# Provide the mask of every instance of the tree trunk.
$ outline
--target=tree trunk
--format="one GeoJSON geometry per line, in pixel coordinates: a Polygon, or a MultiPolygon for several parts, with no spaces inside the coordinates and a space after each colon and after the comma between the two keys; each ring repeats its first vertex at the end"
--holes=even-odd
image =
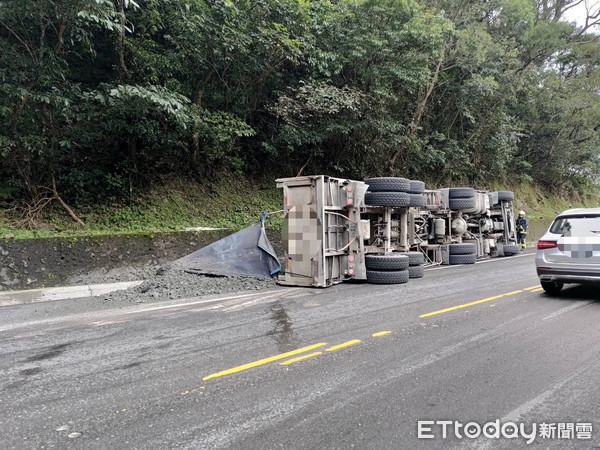
{"type": "Polygon", "coordinates": [[[198,108],[198,112],[196,118],[194,122],[194,131],[192,135],[192,150],[191,159],[192,167],[196,168],[197,167],[199,155],[201,147],[201,135],[200,131],[201,119],[201,114],[200,110],[202,106],[203,91],[200,87],[196,93],[194,103],[198,108]]]}
{"type": "Polygon", "coordinates": [[[125,62],[124,48],[125,46],[125,30],[126,20],[124,4],[124,0],[117,0],[117,4],[119,21],[119,29],[117,45],[117,50],[119,62],[119,66],[121,70],[122,74],[127,79],[131,79],[131,74],[128,69],[125,62]]]}
{"type": "Polygon", "coordinates": [[[128,142],[128,147],[129,171],[129,201],[131,202],[133,199],[133,189],[135,181],[134,178],[137,172],[137,142],[135,136],[131,135],[128,142]]]}
{"type": "Polygon", "coordinates": [[[445,56],[445,45],[441,50],[439,59],[436,66],[432,79],[418,101],[417,109],[413,120],[410,126],[409,133],[407,134],[405,144],[403,145],[393,153],[389,161],[388,167],[390,171],[393,171],[398,158],[401,154],[406,152],[409,145],[415,137],[419,128],[429,99],[436,85],[442,66],[445,56]]]}
{"type": "Polygon", "coordinates": [[[313,153],[311,153],[308,159],[304,164],[299,170],[296,176],[296,177],[300,177],[312,159],[313,155],[313,153]]]}

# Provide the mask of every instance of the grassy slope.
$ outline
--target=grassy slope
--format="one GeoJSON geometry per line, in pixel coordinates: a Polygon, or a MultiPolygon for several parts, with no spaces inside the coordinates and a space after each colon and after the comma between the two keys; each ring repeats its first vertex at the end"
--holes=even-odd
{"type": "Polygon", "coordinates": [[[593,192],[589,192],[582,196],[569,193],[565,193],[564,196],[549,195],[539,187],[528,184],[518,184],[508,188],[501,186],[494,186],[493,189],[505,189],[514,191],[515,195],[515,201],[514,203],[515,211],[522,210],[526,211],[528,219],[552,219],[559,213],[567,209],[579,207],[600,207],[600,191],[593,192]]]}
{"type": "MultiPolygon", "coordinates": [[[[255,184],[241,179],[229,178],[226,183],[210,186],[204,186],[189,182],[180,182],[148,192],[133,205],[104,205],[74,208],[75,212],[87,225],[81,226],[76,223],[57,205],[47,212],[43,219],[50,230],[26,230],[9,221],[7,215],[0,212],[0,238],[13,233],[17,239],[57,236],[99,235],[123,233],[146,233],[183,230],[188,227],[208,227],[225,228],[234,230],[243,228],[260,219],[263,211],[275,211],[281,209],[281,192],[275,187],[275,183],[255,184]]],[[[280,216],[273,216],[270,220],[270,225],[279,226],[281,222],[280,216]]]]}
{"type": "MultiPolygon", "coordinates": [[[[255,183],[231,177],[226,182],[209,187],[187,182],[175,183],[148,193],[133,205],[109,205],[75,208],[76,212],[87,224],[83,227],[78,225],[69,218],[64,211],[56,206],[45,215],[44,220],[53,230],[26,230],[11,222],[0,211],[0,239],[9,233],[20,239],[39,237],[93,235],[124,233],[145,233],[182,230],[188,227],[215,227],[236,230],[249,225],[260,218],[262,211],[276,211],[282,208],[282,192],[275,187],[275,183],[255,183]]],[[[526,210],[529,219],[552,218],[559,212],[571,207],[600,205],[600,193],[590,193],[584,198],[565,198],[544,195],[542,189],[524,184],[512,186],[490,186],[491,189],[513,190],[515,194],[515,208],[526,210]]],[[[280,215],[273,215],[269,222],[270,227],[280,227],[282,220],[280,215]]]]}

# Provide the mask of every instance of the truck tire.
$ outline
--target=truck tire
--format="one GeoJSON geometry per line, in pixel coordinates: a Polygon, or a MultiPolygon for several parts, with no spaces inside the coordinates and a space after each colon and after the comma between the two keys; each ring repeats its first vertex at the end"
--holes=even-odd
{"type": "Polygon", "coordinates": [[[547,294],[551,296],[558,296],[561,291],[563,287],[563,283],[557,282],[546,282],[542,281],[541,284],[542,287],[547,294]]]}
{"type": "Polygon", "coordinates": [[[476,246],[472,243],[457,243],[448,245],[449,255],[465,255],[476,254],[477,250],[476,251],[476,246]]]}
{"type": "Polygon", "coordinates": [[[408,269],[409,274],[409,278],[422,278],[424,275],[424,269],[423,265],[418,265],[416,266],[410,266],[408,269]]]}
{"type": "Polygon", "coordinates": [[[402,192],[367,192],[364,199],[366,205],[375,206],[402,207],[408,207],[410,203],[410,199],[409,194],[402,192]]]}
{"type": "Polygon", "coordinates": [[[498,201],[510,201],[514,200],[514,193],[511,191],[497,191],[498,197],[498,201]]]}
{"type": "Polygon", "coordinates": [[[367,270],[367,282],[375,284],[401,284],[409,282],[409,274],[408,270],[396,271],[379,271],[367,270]]]}
{"type": "Polygon", "coordinates": [[[461,210],[475,208],[476,204],[475,198],[474,197],[470,198],[449,198],[449,208],[452,210],[461,210]]]}
{"type": "Polygon", "coordinates": [[[504,255],[507,256],[512,256],[520,253],[521,249],[518,245],[512,244],[505,244],[504,246],[503,244],[504,255]]]}
{"type": "Polygon", "coordinates": [[[423,264],[425,261],[425,257],[423,253],[419,251],[409,251],[411,252],[406,252],[401,254],[407,255],[409,259],[409,266],[417,266],[423,264]]]}
{"type": "Polygon", "coordinates": [[[410,187],[408,191],[409,193],[416,194],[421,194],[424,192],[425,188],[425,184],[423,181],[415,180],[410,180],[410,187]]]}
{"type": "Polygon", "coordinates": [[[475,196],[475,191],[473,188],[469,187],[455,187],[453,188],[449,188],[449,199],[457,199],[474,198],[475,196]]]}
{"type": "Polygon", "coordinates": [[[479,241],[478,243],[477,239],[464,239],[461,241],[465,244],[469,243],[475,246],[475,254],[478,254],[480,249],[479,248],[479,241]]]}
{"type": "Polygon", "coordinates": [[[426,207],[426,198],[423,194],[413,193],[409,193],[410,201],[409,206],[412,207],[426,207]]]}
{"type": "Polygon", "coordinates": [[[369,191],[374,192],[406,192],[410,190],[410,180],[405,178],[397,177],[381,177],[377,178],[370,178],[365,180],[365,182],[369,187],[369,191]]]}
{"type": "Polygon", "coordinates": [[[383,271],[397,271],[406,270],[409,266],[409,257],[400,253],[393,253],[389,255],[381,255],[369,254],[365,256],[365,263],[368,270],[383,271]]]}
{"type": "Polygon", "coordinates": [[[475,264],[476,260],[476,254],[472,254],[450,255],[449,256],[449,261],[450,265],[471,264],[475,264]]]}

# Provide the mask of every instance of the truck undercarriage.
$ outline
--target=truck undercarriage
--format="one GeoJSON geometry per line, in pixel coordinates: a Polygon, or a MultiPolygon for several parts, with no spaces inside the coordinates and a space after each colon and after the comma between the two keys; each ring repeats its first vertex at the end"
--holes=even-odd
{"type": "Polygon", "coordinates": [[[279,283],[287,285],[326,287],[348,280],[364,280],[375,283],[400,283],[423,276],[423,265],[442,264],[471,264],[482,258],[513,255],[521,251],[516,244],[513,208],[513,193],[509,191],[488,192],[466,187],[426,190],[423,182],[391,177],[377,178],[360,181],[318,175],[277,179],[277,185],[284,190],[284,216],[283,241],[286,250],[284,272],[279,278],[279,283]]]}

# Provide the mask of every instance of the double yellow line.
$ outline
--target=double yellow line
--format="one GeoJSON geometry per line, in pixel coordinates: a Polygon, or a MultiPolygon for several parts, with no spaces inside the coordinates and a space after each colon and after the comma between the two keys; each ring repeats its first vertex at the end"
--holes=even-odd
{"type": "MultiPolygon", "coordinates": [[[[343,343],[326,348],[324,351],[328,352],[332,352],[341,349],[354,345],[361,343],[363,341],[356,339],[348,341],[343,343]]],[[[319,351],[287,360],[280,363],[280,365],[288,365],[300,361],[316,356],[320,355],[324,352],[319,351]]]]}
{"type": "MultiPolygon", "coordinates": [[[[245,364],[205,376],[202,381],[204,381],[236,373],[273,362],[283,360],[280,364],[284,366],[323,354],[323,352],[332,352],[361,343],[362,341],[358,339],[354,339],[335,345],[331,346],[320,351],[310,352],[313,350],[320,349],[328,345],[328,343],[322,342],[311,345],[287,352],[279,354],[245,364]]],[[[495,300],[516,295],[527,291],[536,292],[542,290],[539,285],[529,287],[467,303],[457,305],[420,315],[419,318],[425,318],[481,304],[495,300]]],[[[392,331],[380,331],[382,332],[373,333],[371,337],[379,337],[387,335],[392,331]]]]}
{"type": "MultiPolygon", "coordinates": [[[[208,375],[203,378],[204,381],[243,371],[279,360],[287,359],[279,364],[281,365],[287,365],[323,354],[321,350],[289,359],[287,358],[327,346],[327,343],[322,342],[291,351],[272,356],[208,375]]],[[[362,341],[358,339],[354,339],[335,345],[331,346],[323,350],[325,352],[332,352],[361,343],[362,341]]],[[[382,331],[372,334],[373,337],[379,337],[387,335],[392,331],[382,331]]]]}
{"type": "Polygon", "coordinates": [[[526,291],[536,291],[541,290],[540,285],[529,287],[498,295],[467,303],[461,304],[420,315],[419,318],[424,318],[464,308],[484,303],[502,298],[511,296],[516,295],[522,293],[526,291]]]}
{"type": "Polygon", "coordinates": [[[318,348],[328,345],[326,343],[318,343],[288,352],[276,355],[266,358],[228,369],[220,372],[214,373],[203,378],[203,381],[239,372],[252,368],[290,357],[302,353],[318,348]]]}

